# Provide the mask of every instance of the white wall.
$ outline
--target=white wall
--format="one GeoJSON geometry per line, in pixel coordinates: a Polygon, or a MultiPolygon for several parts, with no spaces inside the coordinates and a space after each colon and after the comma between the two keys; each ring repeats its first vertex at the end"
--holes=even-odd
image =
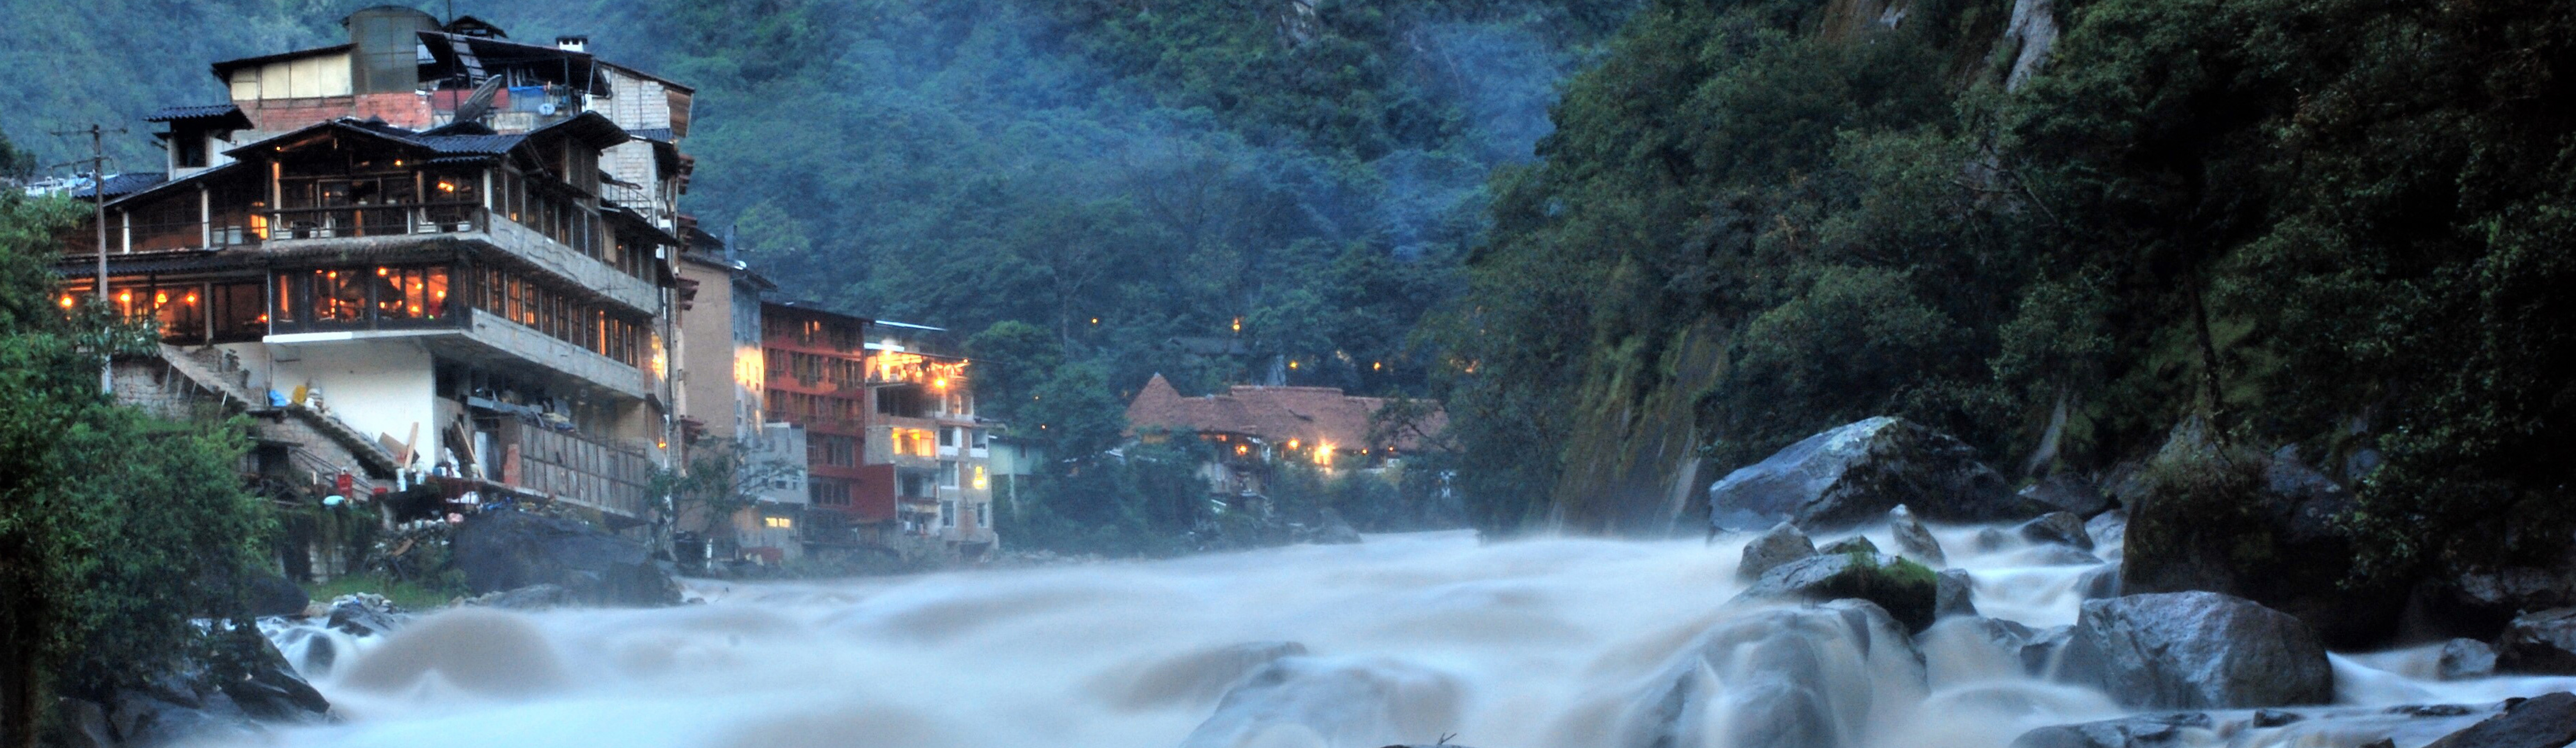
{"type": "Polygon", "coordinates": [[[327,412],[371,439],[385,433],[398,443],[410,435],[413,424],[420,426],[415,448],[424,454],[416,464],[428,465],[440,424],[436,421],[433,359],[417,341],[402,339],[359,340],[270,346],[269,354],[276,359],[271,372],[271,388],[291,396],[295,386],[304,385],[320,389],[327,412]]]}

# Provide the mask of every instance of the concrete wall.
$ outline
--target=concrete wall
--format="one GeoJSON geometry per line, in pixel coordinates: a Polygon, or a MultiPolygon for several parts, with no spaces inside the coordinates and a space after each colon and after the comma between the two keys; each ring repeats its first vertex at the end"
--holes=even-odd
{"type": "MultiPolygon", "coordinates": [[[[416,424],[420,434],[414,441],[425,455],[436,444],[437,422],[432,355],[415,339],[392,338],[352,340],[273,346],[271,380],[289,394],[297,384],[319,389],[325,411],[369,439],[386,434],[398,443],[410,436],[416,424]]],[[[429,464],[425,457],[416,464],[429,464]]]]}

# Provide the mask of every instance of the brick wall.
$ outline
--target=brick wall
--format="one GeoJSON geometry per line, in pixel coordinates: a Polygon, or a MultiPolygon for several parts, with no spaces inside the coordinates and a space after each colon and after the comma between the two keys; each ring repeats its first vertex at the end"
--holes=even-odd
{"type": "Polygon", "coordinates": [[[341,117],[380,118],[389,124],[412,129],[424,129],[434,126],[433,113],[427,97],[411,92],[386,93],[314,98],[253,100],[237,102],[261,132],[285,132],[341,117]]]}

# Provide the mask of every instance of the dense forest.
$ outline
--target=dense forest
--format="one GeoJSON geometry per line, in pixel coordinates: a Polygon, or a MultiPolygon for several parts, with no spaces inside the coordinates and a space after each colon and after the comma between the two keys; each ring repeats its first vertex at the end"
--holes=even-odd
{"type": "MultiPolygon", "coordinates": [[[[2569,241],[2576,8],[2538,1],[2395,3],[2378,0],[1678,0],[871,2],[762,1],[458,5],[530,39],[589,32],[596,51],[700,86],[693,208],[795,295],[968,335],[1000,416],[1042,424],[1074,454],[1114,442],[1117,403],[1158,370],[1192,394],[1235,381],[1276,381],[1445,398],[1461,452],[1457,486],[1483,528],[1662,534],[1690,524],[1694,487],[1816,430],[1874,414],[1899,414],[1958,435],[2017,478],[2097,474],[2153,452],[2180,423],[2196,419],[2238,449],[2294,452],[2359,489],[2338,527],[2367,540],[2366,573],[2554,548],[2499,527],[2564,528],[2571,464],[2548,451],[2569,437],[2576,352],[2569,241]],[[1240,341],[1240,353],[1191,355],[1192,338],[1240,341]]],[[[53,71],[0,85],[0,126],[50,164],[75,156],[73,142],[41,133],[218,95],[203,61],[322,41],[355,3],[232,2],[23,8],[0,42],[17,68],[53,71]],[[173,26],[247,32],[173,35],[173,26]]]]}

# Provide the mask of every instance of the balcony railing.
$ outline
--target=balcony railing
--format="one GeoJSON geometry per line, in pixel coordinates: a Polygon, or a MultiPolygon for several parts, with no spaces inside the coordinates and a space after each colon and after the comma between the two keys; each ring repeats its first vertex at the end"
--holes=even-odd
{"type": "Polygon", "coordinates": [[[308,239],[475,232],[488,231],[491,213],[478,203],[460,202],[434,203],[317,207],[273,210],[266,213],[270,238],[278,239],[308,239]]]}

